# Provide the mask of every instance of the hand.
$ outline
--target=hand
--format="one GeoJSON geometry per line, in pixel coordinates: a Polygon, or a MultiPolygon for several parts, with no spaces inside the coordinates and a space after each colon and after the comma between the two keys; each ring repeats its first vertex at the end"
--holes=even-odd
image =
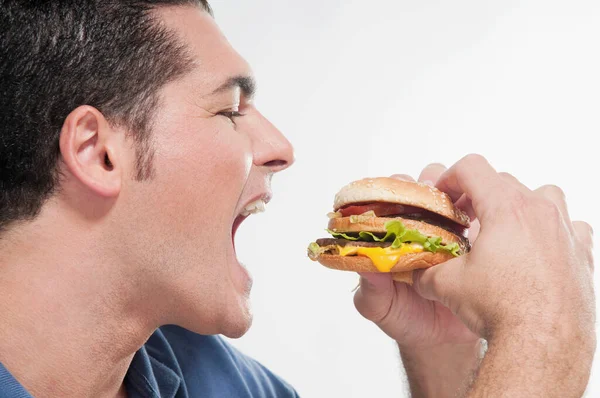
{"type": "Polygon", "coordinates": [[[488,339],[489,351],[480,369],[478,378],[471,392],[473,396],[516,396],[581,396],[587,383],[596,344],[595,329],[595,305],[593,285],[592,230],[585,222],[570,220],[563,192],[557,186],[544,186],[533,192],[509,174],[497,173],[482,156],[471,155],[462,159],[440,177],[437,187],[463,206],[480,221],[481,229],[470,253],[434,267],[415,273],[415,289],[421,296],[447,306],[474,333],[488,339]]]}
{"type": "MultiPolygon", "coordinates": [[[[444,344],[465,344],[478,342],[479,337],[465,326],[462,321],[440,302],[426,299],[420,296],[413,287],[404,283],[392,281],[391,274],[363,273],[361,277],[360,287],[355,294],[354,301],[357,309],[364,317],[374,322],[403,348],[409,349],[434,347],[444,344]]],[[[426,167],[419,176],[419,181],[434,184],[446,169],[443,165],[433,164],[426,167]]],[[[471,240],[475,240],[478,229],[478,224],[476,219],[468,235],[471,240]]],[[[412,180],[410,176],[396,175],[393,177],[408,180],[412,180]]]]}
{"type": "Polygon", "coordinates": [[[471,155],[464,158],[443,174],[437,184],[439,189],[448,193],[453,200],[467,205],[467,211],[481,222],[481,231],[470,253],[435,267],[415,273],[415,288],[422,296],[443,304],[450,309],[477,335],[485,337],[517,327],[554,330],[562,324],[593,335],[594,308],[592,244],[592,229],[584,222],[570,220],[563,192],[557,186],[545,186],[533,191],[522,184],[514,177],[505,173],[497,173],[482,156],[471,155]]]}

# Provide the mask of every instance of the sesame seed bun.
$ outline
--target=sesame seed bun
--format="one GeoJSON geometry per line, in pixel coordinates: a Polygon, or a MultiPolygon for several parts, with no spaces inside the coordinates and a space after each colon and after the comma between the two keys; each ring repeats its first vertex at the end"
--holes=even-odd
{"type": "Polygon", "coordinates": [[[334,210],[336,211],[345,206],[353,204],[376,202],[399,204],[421,208],[437,214],[465,227],[469,227],[469,217],[462,211],[456,208],[449,196],[436,188],[423,183],[407,181],[385,177],[364,179],[350,183],[344,187],[336,194],[334,202],[334,210]]]}

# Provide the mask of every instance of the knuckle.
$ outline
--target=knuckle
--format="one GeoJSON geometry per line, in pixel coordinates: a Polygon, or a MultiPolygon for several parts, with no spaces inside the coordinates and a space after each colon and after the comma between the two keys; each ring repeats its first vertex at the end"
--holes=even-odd
{"type": "Polygon", "coordinates": [[[558,186],[553,184],[550,184],[540,187],[540,191],[545,195],[547,194],[564,199],[566,198],[564,191],[558,186]]]}
{"type": "Polygon", "coordinates": [[[463,158],[461,163],[466,167],[476,167],[483,164],[487,164],[488,163],[487,159],[483,156],[479,154],[473,153],[467,155],[463,158]]]}
{"type": "Polygon", "coordinates": [[[544,197],[543,199],[533,199],[535,209],[545,218],[546,218],[550,221],[554,222],[558,221],[561,217],[561,212],[559,206],[553,201],[544,197]]]}
{"type": "Polygon", "coordinates": [[[590,237],[593,237],[594,236],[594,232],[593,228],[588,222],[582,221],[576,221],[575,220],[574,225],[576,225],[587,232],[588,233],[590,237]]]}
{"type": "Polygon", "coordinates": [[[447,293],[444,288],[445,284],[444,285],[445,279],[441,272],[440,273],[436,273],[431,277],[429,281],[430,289],[438,299],[441,303],[447,307],[449,306],[449,302],[447,293]]]}
{"type": "Polygon", "coordinates": [[[562,219],[563,219],[561,209],[557,203],[545,197],[534,197],[530,199],[530,205],[526,211],[531,214],[531,220],[539,225],[543,225],[547,227],[551,227],[553,231],[562,231],[564,232],[562,227],[564,226],[562,219]]]}
{"type": "Polygon", "coordinates": [[[523,205],[527,212],[535,214],[541,214],[549,217],[560,216],[560,210],[557,204],[553,201],[547,197],[534,195],[528,196],[523,195],[523,205]]]}
{"type": "Polygon", "coordinates": [[[447,167],[443,164],[438,162],[433,162],[435,163],[431,163],[426,166],[425,169],[438,169],[442,168],[444,169],[447,167]]]}
{"type": "Polygon", "coordinates": [[[358,290],[354,297],[354,303],[355,307],[360,314],[366,319],[375,323],[380,323],[386,318],[389,313],[391,308],[391,304],[388,306],[375,305],[364,297],[358,290]]]}
{"type": "Polygon", "coordinates": [[[504,209],[508,214],[519,219],[523,223],[528,224],[541,222],[546,225],[556,225],[560,223],[562,219],[562,214],[560,208],[557,203],[546,197],[537,195],[529,195],[517,189],[512,189],[507,194],[504,209]]]}
{"type": "Polygon", "coordinates": [[[592,250],[587,250],[586,253],[586,259],[590,269],[592,270],[592,273],[595,269],[594,256],[592,250]]]}
{"type": "Polygon", "coordinates": [[[405,174],[394,174],[390,177],[398,180],[407,181],[414,181],[414,179],[412,176],[405,174]]]}
{"type": "Polygon", "coordinates": [[[527,213],[528,209],[530,205],[529,200],[524,193],[516,189],[511,189],[506,193],[505,206],[509,210],[517,215],[521,215],[527,213]]]}
{"type": "Polygon", "coordinates": [[[516,185],[520,183],[518,179],[513,175],[507,172],[500,172],[498,173],[502,180],[503,180],[508,183],[516,186],[516,185]]]}

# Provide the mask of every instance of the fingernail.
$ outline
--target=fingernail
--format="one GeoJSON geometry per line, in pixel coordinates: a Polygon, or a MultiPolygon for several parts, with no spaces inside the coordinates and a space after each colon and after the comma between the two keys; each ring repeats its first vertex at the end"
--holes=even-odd
{"type": "Polygon", "coordinates": [[[430,180],[424,180],[423,183],[429,186],[434,186],[434,182],[430,180]]]}

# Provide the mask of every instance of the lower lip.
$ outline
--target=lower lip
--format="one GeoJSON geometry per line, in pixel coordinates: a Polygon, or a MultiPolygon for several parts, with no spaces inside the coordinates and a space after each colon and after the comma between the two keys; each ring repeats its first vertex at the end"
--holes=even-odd
{"type": "Polygon", "coordinates": [[[234,220],[232,228],[232,244],[234,251],[235,260],[241,272],[235,275],[240,275],[237,281],[240,286],[244,291],[245,295],[249,293],[252,283],[252,279],[247,269],[241,264],[237,258],[235,243],[235,235],[238,229],[241,224],[248,216],[244,216],[240,215],[234,220]]]}
{"type": "Polygon", "coordinates": [[[232,232],[231,237],[232,235],[232,242],[235,250],[235,235],[238,229],[241,224],[248,216],[244,216],[240,215],[234,220],[232,228],[232,232]]]}
{"type": "Polygon", "coordinates": [[[231,236],[232,238],[235,237],[235,234],[242,223],[249,216],[245,216],[239,215],[233,222],[233,226],[231,229],[231,236]]]}
{"type": "Polygon", "coordinates": [[[247,269],[238,261],[236,261],[238,266],[241,271],[235,275],[239,275],[235,281],[238,286],[239,291],[245,297],[249,296],[253,282],[252,278],[247,269]]]}

